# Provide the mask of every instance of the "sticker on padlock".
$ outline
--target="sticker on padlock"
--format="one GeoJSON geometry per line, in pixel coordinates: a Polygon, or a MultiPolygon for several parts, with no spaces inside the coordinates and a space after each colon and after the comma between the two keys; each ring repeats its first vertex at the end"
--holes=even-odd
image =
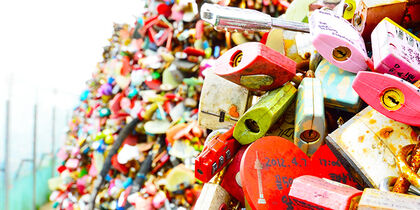
{"type": "Polygon", "coordinates": [[[346,71],[342,70],[328,62],[327,60],[323,59],[319,64],[315,72],[315,77],[321,80],[322,87],[323,91],[324,99],[325,106],[328,107],[343,110],[349,112],[356,113],[359,109],[361,105],[361,100],[358,94],[353,90],[352,85],[356,74],[346,71]]]}
{"type": "Polygon", "coordinates": [[[297,91],[295,87],[290,83],[286,83],[284,86],[275,90],[268,92],[240,118],[235,127],[233,134],[234,138],[240,143],[244,145],[251,143],[260,138],[264,136],[269,129],[279,118],[285,111],[290,104],[292,103],[297,91]]]}
{"type": "Polygon", "coordinates": [[[367,107],[332,133],[327,136],[327,144],[332,151],[338,158],[347,170],[362,187],[370,187],[379,188],[380,183],[387,177],[392,176],[398,176],[399,172],[397,165],[396,157],[398,149],[406,145],[412,144],[417,142],[417,135],[410,126],[390,119],[378,112],[371,107],[367,107]]]}
{"type": "Polygon", "coordinates": [[[341,210],[356,209],[357,203],[360,198],[362,191],[356,189],[350,186],[346,185],[326,179],[319,178],[314,176],[306,175],[295,178],[293,181],[293,183],[290,189],[289,195],[294,202],[299,206],[299,209],[328,209],[341,210]]]}
{"type": "Polygon", "coordinates": [[[229,128],[234,125],[250,106],[250,93],[247,89],[222,78],[214,74],[212,70],[207,70],[206,75],[201,93],[198,116],[198,120],[201,127],[213,130],[223,128],[229,128]]]}
{"type": "Polygon", "coordinates": [[[376,1],[368,0],[360,0],[358,4],[354,15],[351,21],[353,25],[366,41],[370,40],[372,31],[376,26],[383,18],[387,17],[398,23],[401,23],[406,9],[407,4],[407,0],[395,0],[391,1],[387,0],[374,0],[376,1]]]}
{"type": "Polygon", "coordinates": [[[248,147],[241,161],[241,165],[240,174],[243,188],[246,200],[252,209],[283,209],[296,207],[289,197],[288,194],[293,181],[297,177],[306,174],[309,167],[309,162],[307,156],[297,147],[292,143],[284,138],[273,136],[266,136],[256,141],[248,147]]]}
{"type": "Polygon", "coordinates": [[[418,106],[420,103],[420,89],[404,80],[400,78],[387,74],[381,74],[373,72],[359,72],[353,83],[353,88],[365,102],[379,112],[392,119],[403,123],[415,126],[420,126],[420,107],[418,106]]]}
{"type": "Polygon", "coordinates": [[[371,34],[372,40],[372,56],[374,64],[375,72],[386,73],[399,77],[406,80],[411,83],[420,80],[420,39],[388,18],[384,18],[375,28],[371,34]]]}
{"type": "Polygon", "coordinates": [[[216,136],[207,143],[203,150],[200,154],[195,160],[195,177],[203,182],[207,182],[215,175],[223,169],[230,161],[234,156],[239,148],[240,144],[232,137],[233,131],[235,127],[233,127],[225,133],[216,136]]]}
{"type": "Polygon", "coordinates": [[[321,146],[324,141],[326,129],[324,106],[324,99],[322,94],[322,90],[321,81],[316,78],[305,77],[302,82],[299,86],[298,90],[296,111],[295,126],[294,141],[297,146],[302,149],[303,152],[310,156],[321,146]]]}
{"type": "Polygon", "coordinates": [[[379,189],[365,188],[358,205],[358,210],[387,209],[391,209],[395,210],[399,209],[414,210],[420,209],[420,201],[418,196],[390,192],[378,190],[379,189]]]}
{"type": "Polygon", "coordinates": [[[317,10],[309,17],[310,32],[312,36],[312,43],[319,53],[327,60],[331,63],[344,70],[356,73],[367,69],[366,59],[368,59],[365,45],[363,39],[353,26],[343,18],[335,14],[331,11],[325,10],[317,10]]]}
{"type": "Polygon", "coordinates": [[[263,91],[276,89],[292,79],[296,72],[296,63],[292,60],[278,52],[260,43],[254,42],[249,42],[237,46],[229,50],[216,60],[215,74],[237,84],[252,90],[263,90],[263,91]]]}

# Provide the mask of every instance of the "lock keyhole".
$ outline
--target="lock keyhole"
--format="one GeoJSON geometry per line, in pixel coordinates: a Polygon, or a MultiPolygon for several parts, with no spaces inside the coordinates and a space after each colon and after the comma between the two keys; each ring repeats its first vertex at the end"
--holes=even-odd
{"type": "Polygon", "coordinates": [[[381,97],[381,103],[384,108],[390,111],[394,111],[400,109],[405,100],[404,95],[401,90],[400,90],[396,88],[389,88],[384,91],[381,97]]]}
{"type": "Polygon", "coordinates": [[[258,133],[260,132],[260,129],[257,122],[251,119],[247,119],[246,121],[245,119],[245,125],[251,132],[258,133]]]}
{"type": "Polygon", "coordinates": [[[351,50],[349,48],[342,46],[338,46],[340,47],[335,48],[332,53],[334,59],[338,61],[344,61],[348,59],[351,55],[351,50]]]}
{"type": "Polygon", "coordinates": [[[240,50],[238,50],[238,51],[234,53],[230,60],[230,65],[233,67],[237,67],[240,63],[242,59],[243,55],[243,52],[240,50]]]}

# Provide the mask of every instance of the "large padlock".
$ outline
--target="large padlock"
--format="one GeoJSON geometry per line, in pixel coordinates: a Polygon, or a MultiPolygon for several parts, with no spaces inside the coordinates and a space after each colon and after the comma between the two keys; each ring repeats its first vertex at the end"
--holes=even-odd
{"type": "Polygon", "coordinates": [[[319,53],[327,60],[334,65],[344,70],[356,73],[367,69],[366,61],[368,58],[363,38],[360,35],[348,21],[330,11],[323,9],[317,10],[309,17],[310,32],[312,36],[312,43],[319,53]]]}
{"type": "Polygon", "coordinates": [[[378,190],[379,189],[365,188],[358,205],[358,210],[386,209],[393,210],[398,210],[402,209],[411,210],[415,210],[420,209],[420,200],[418,196],[404,194],[384,191],[378,190]]]}
{"type": "Polygon", "coordinates": [[[387,74],[381,74],[373,72],[359,72],[352,85],[354,89],[364,101],[379,112],[392,119],[409,125],[420,126],[420,89],[408,82],[400,78],[387,74]]]}
{"type": "Polygon", "coordinates": [[[235,127],[233,127],[225,133],[216,135],[211,139],[206,144],[199,156],[195,160],[195,177],[200,180],[204,182],[208,182],[211,178],[223,169],[230,161],[234,157],[239,147],[239,143],[232,137],[233,131],[235,127]]]}
{"type": "Polygon", "coordinates": [[[361,104],[361,100],[358,94],[353,90],[352,85],[356,74],[340,69],[334,65],[323,59],[319,64],[315,72],[315,77],[321,80],[322,87],[324,99],[324,103],[326,107],[343,110],[349,112],[356,113],[360,108],[361,104]]]}
{"type": "Polygon", "coordinates": [[[297,146],[304,152],[310,156],[321,146],[324,141],[326,130],[325,116],[324,107],[324,100],[323,96],[322,91],[321,81],[317,78],[305,77],[302,82],[299,86],[298,90],[296,111],[295,126],[294,141],[297,146]]]}
{"type": "Polygon", "coordinates": [[[372,56],[374,64],[375,72],[391,74],[406,80],[411,83],[420,80],[420,39],[388,18],[384,18],[375,28],[371,34],[372,40],[372,56]]]}
{"type": "Polygon", "coordinates": [[[269,129],[279,118],[293,101],[297,91],[295,87],[291,83],[287,83],[282,87],[277,89],[269,92],[262,96],[260,100],[247,111],[239,120],[235,127],[233,134],[234,138],[241,144],[249,144],[265,135],[269,129]]]}
{"type": "Polygon", "coordinates": [[[375,27],[383,18],[387,17],[397,22],[397,23],[401,23],[404,15],[407,4],[407,0],[395,0],[391,1],[387,0],[374,0],[376,1],[368,0],[360,0],[354,15],[352,19],[352,24],[363,37],[364,39],[368,40],[370,39],[370,35],[375,27]]]}
{"type": "Polygon", "coordinates": [[[217,59],[215,69],[216,74],[228,80],[244,87],[250,90],[264,90],[262,91],[272,90],[280,87],[285,83],[292,79],[296,72],[296,63],[292,60],[278,52],[260,43],[254,42],[249,42],[237,46],[229,50],[217,59]]]}
{"type": "Polygon", "coordinates": [[[319,178],[314,176],[305,175],[294,179],[292,185],[290,189],[289,195],[294,202],[301,207],[305,209],[326,209],[343,210],[356,209],[357,203],[359,201],[362,191],[356,189],[350,186],[339,183],[331,180],[319,178]]]}
{"type": "Polygon", "coordinates": [[[417,141],[417,136],[414,130],[408,125],[390,119],[370,107],[367,107],[326,137],[327,144],[345,167],[352,175],[356,181],[363,187],[368,187],[379,188],[380,184],[386,177],[399,175],[396,158],[398,149],[406,145],[416,143],[417,141]]]}
{"type": "Polygon", "coordinates": [[[201,93],[199,108],[198,119],[200,126],[214,130],[224,128],[229,128],[233,126],[245,112],[249,108],[251,99],[249,90],[236,84],[222,78],[214,74],[213,70],[207,70],[206,75],[201,93]]]}

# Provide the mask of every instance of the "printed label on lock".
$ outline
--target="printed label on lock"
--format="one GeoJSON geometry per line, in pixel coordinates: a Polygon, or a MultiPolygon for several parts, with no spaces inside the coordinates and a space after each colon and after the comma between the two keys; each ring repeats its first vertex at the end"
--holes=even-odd
{"type": "Polygon", "coordinates": [[[311,209],[326,209],[345,210],[352,209],[360,198],[362,191],[358,190],[347,185],[313,176],[307,175],[306,175],[293,179],[293,183],[290,189],[289,195],[295,203],[304,208],[311,209]]]}
{"type": "Polygon", "coordinates": [[[295,87],[291,83],[287,83],[282,87],[267,93],[241,117],[236,125],[234,130],[233,135],[238,142],[242,144],[247,144],[251,143],[260,138],[264,136],[269,129],[279,118],[293,101],[297,91],[295,87]]]}
{"type": "Polygon", "coordinates": [[[326,129],[325,119],[324,104],[324,99],[322,93],[322,88],[320,80],[316,78],[310,78],[306,77],[308,78],[304,78],[298,89],[296,112],[294,141],[297,146],[304,152],[310,156],[321,146],[324,141],[326,129]]]}
{"type": "Polygon", "coordinates": [[[315,73],[315,77],[321,80],[325,106],[333,108],[343,110],[349,112],[356,113],[359,109],[361,104],[361,100],[358,94],[352,89],[352,84],[357,74],[342,70],[328,62],[327,60],[323,59],[319,64],[317,68],[315,73]]]}
{"type": "Polygon", "coordinates": [[[360,201],[358,205],[358,210],[384,209],[398,209],[415,210],[420,209],[420,200],[418,196],[410,195],[403,194],[377,190],[377,189],[366,188],[363,192],[360,201]]]}
{"type": "MultiPolygon", "coordinates": [[[[373,30],[376,26],[383,18],[387,17],[399,23],[402,21],[406,8],[407,0],[360,0],[353,17],[351,22],[356,29],[362,36],[364,39],[368,40],[371,38],[371,34],[373,30]]],[[[372,36],[372,41],[374,40],[372,36]]]]}
{"type": "Polygon", "coordinates": [[[254,42],[249,42],[237,46],[229,50],[216,60],[215,74],[244,87],[250,90],[262,90],[264,91],[276,89],[292,79],[296,72],[296,63],[292,60],[278,52],[260,43],[254,42]]]}
{"type": "Polygon", "coordinates": [[[354,89],[365,102],[379,112],[392,119],[409,125],[420,126],[420,89],[404,80],[388,74],[381,74],[373,72],[359,72],[352,85],[354,89]]]}
{"type": "Polygon", "coordinates": [[[325,10],[316,10],[310,17],[309,22],[313,45],[321,55],[331,63],[344,70],[356,73],[367,69],[366,61],[368,58],[363,38],[359,34],[352,25],[343,18],[335,14],[331,11],[325,10]]]}
{"type": "Polygon", "coordinates": [[[380,183],[387,177],[392,176],[398,176],[399,172],[396,161],[396,155],[399,149],[406,145],[416,143],[417,139],[417,135],[410,126],[390,119],[370,107],[367,107],[344,124],[339,128],[327,136],[327,144],[345,167],[353,176],[358,183],[363,187],[370,187],[379,188],[380,183]]]}
{"type": "Polygon", "coordinates": [[[212,70],[208,70],[206,75],[201,93],[199,108],[198,119],[200,126],[206,128],[213,130],[223,128],[229,128],[233,126],[245,112],[250,105],[250,99],[251,99],[249,91],[245,88],[235,84],[216,75],[212,70]]]}
{"type": "Polygon", "coordinates": [[[391,74],[406,80],[411,83],[420,80],[420,39],[409,32],[388,18],[385,18],[378,24],[371,34],[372,40],[372,56],[374,63],[375,72],[391,74]]]}

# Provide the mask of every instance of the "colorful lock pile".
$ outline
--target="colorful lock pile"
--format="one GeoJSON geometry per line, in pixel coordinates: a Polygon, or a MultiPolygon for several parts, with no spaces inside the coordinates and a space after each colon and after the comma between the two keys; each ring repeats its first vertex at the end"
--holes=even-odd
{"type": "Polygon", "coordinates": [[[420,177],[416,174],[420,165],[420,131],[414,126],[420,126],[420,92],[418,78],[420,70],[420,39],[414,35],[420,32],[419,1],[401,0],[396,3],[360,1],[358,5],[353,0],[284,1],[211,1],[212,4],[199,1],[180,0],[176,1],[149,1],[146,9],[134,25],[115,25],[110,45],[104,48],[103,59],[80,98],[80,104],[74,111],[66,143],[56,155],[64,162],[57,168],[60,175],[48,181],[52,192],[50,199],[58,209],[302,209],[420,209],[420,177]],[[403,15],[390,15],[377,12],[381,5],[389,11],[397,7],[403,15]]]}

